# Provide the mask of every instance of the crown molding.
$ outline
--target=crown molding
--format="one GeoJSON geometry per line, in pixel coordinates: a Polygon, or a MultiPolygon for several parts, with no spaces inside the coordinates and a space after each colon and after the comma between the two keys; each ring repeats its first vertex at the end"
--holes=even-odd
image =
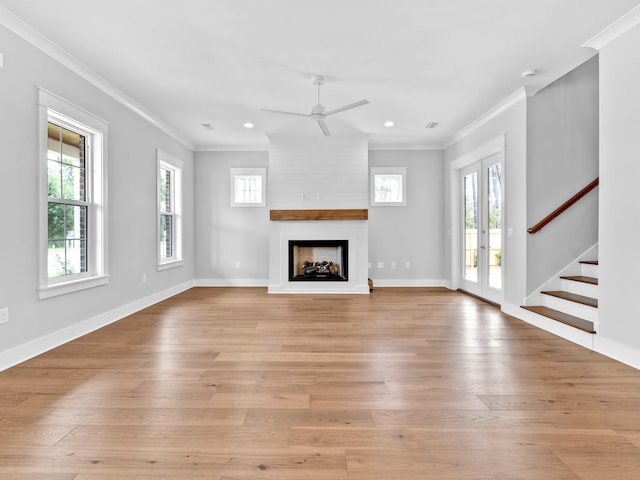
{"type": "Polygon", "coordinates": [[[199,145],[195,147],[194,152],[221,152],[232,151],[255,152],[265,152],[269,151],[269,144],[224,144],[217,145],[213,145],[199,145]]]}
{"type": "Polygon", "coordinates": [[[93,85],[154,126],[192,150],[193,146],[190,141],[171,127],[155,117],[122,91],[102,77],[81,61],[67,52],[48,38],[4,7],[0,5],[0,23],[12,32],[37,48],[93,85]]]}
{"type": "Polygon", "coordinates": [[[440,145],[431,145],[409,144],[400,144],[392,143],[388,144],[380,143],[370,143],[368,149],[370,151],[442,151],[444,148],[440,145]]]}
{"type": "Polygon", "coordinates": [[[466,126],[457,132],[445,146],[445,149],[450,147],[504,112],[519,102],[527,98],[527,94],[525,88],[521,87],[503,100],[466,126]]]}
{"type": "Polygon", "coordinates": [[[640,5],[638,5],[600,32],[586,42],[581,45],[584,47],[592,48],[598,51],[610,43],[629,30],[640,24],[640,5]]]}

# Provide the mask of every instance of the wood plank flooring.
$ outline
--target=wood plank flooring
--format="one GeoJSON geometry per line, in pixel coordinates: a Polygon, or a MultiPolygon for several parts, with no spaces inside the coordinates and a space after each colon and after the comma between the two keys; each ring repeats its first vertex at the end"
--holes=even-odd
{"type": "Polygon", "coordinates": [[[497,308],[470,297],[440,288],[375,289],[371,296],[268,295],[263,288],[194,288],[0,374],[0,478],[15,480],[147,480],[190,479],[227,480],[271,479],[286,480],[457,480],[484,479],[623,480],[640,478],[640,372],[504,315],[497,308]]]}

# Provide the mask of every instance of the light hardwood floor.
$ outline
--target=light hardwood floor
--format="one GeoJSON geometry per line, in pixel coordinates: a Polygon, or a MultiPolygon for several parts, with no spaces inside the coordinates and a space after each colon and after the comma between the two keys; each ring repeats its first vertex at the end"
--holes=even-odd
{"type": "Polygon", "coordinates": [[[312,296],[268,295],[262,288],[195,288],[0,374],[0,478],[11,480],[157,480],[162,479],[387,480],[470,479],[619,480],[640,478],[640,372],[525,324],[476,299],[442,289],[376,289],[371,296],[312,296]]]}

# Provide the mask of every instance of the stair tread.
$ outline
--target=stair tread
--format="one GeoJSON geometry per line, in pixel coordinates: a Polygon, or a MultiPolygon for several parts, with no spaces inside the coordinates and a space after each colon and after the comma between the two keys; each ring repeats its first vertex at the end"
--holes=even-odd
{"type": "Polygon", "coordinates": [[[595,285],[598,285],[598,280],[597,278],[585,276],[578,275],[576,276],[562,276],[559,278],[563,279],[570,280],[583,283],[595,285]]]}
{"type": "Polygon", "coordinates": [[[599,265],[598,260],[591,260],[589,261],[580,261],[579,263],[583,264],[592,265],[599,265]]]}
{"type": "Polygon", "coordinates": [[[585,305],[596,308],[598,307],[598,299],[586,296],[568,292],[562,291],[542,291],[541,293],[573,302],[585,305]]]}
{"type": "Polygon", "coordinates": [[[543,306],[522,306],[522,308],[547,317],[562,323],[592,334],[596,333],[593,322],[543,306]]]}

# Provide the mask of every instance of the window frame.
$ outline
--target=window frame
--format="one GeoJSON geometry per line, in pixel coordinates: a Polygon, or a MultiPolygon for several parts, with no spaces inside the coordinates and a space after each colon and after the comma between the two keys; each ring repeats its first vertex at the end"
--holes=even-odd
{"type": "Polygon", "coordinates": [[[370,206],[406,206],[407,202],[407,167],[370,167],[370,183],[369,187],[370,191],[370,206]],[[376,177],[383,176],[393,176],[401,176],[401,201],[397,202],[383,201],[376,200],[376,191],[375,189],[376,177]]]}
{"type": "MultiPolygon", "coordinates": [[[[107,284],[109,280],[107,268],[107,150],[108,122],[38,86],[37,92],[38,108],[39,219],[38,264],[38,298],[43,299],[74,292],[107,284]],[[48,246],[48,208],[50,199],[48,193],[48,126],[50,122],[84,136],[86,140],[85,175],[86,200],[81,202],[87,206],[86,248],[87,256],[86,272],[50,278],[48,266],[49,257],[48,246]]],[[[69,202],[74,205],[79,202],[69,202]]]]}
{"type": "Polygon", "coordinates": [[[156,217],[157,261],[157,271],[161,271],[182,266],[184,263],[182,252],[182,233],[183,215],[182,211],[183,197],[182,177],[183,171],[183,162],[160,149],[156,149],[157,179],[157,199],[156,204],[157,212],[156,217]],[[167,216],[167,212],[162,212],[161,189],[161,171],[164,169],[171,171],[173,180],[171,183],[171,196],[172,203],[171,208],[172,212],[169,214],[172,218],[172,251],[173,255],[170,257],[163,257],[162,252],[161,229],[161,217],[167,216]]]}
{"type": "Polygon", "coordinates": [[[252,167],[250,168],[247,167],[243,168],[230,168],[230,207],[265,207],[266,205],[267,188],[266,177],[266,167],[252,167]],[[237,177],[250,176],[261,177],[261,197],[259,202],[239,202],[236,200],[237,196],[237,177]]]}

